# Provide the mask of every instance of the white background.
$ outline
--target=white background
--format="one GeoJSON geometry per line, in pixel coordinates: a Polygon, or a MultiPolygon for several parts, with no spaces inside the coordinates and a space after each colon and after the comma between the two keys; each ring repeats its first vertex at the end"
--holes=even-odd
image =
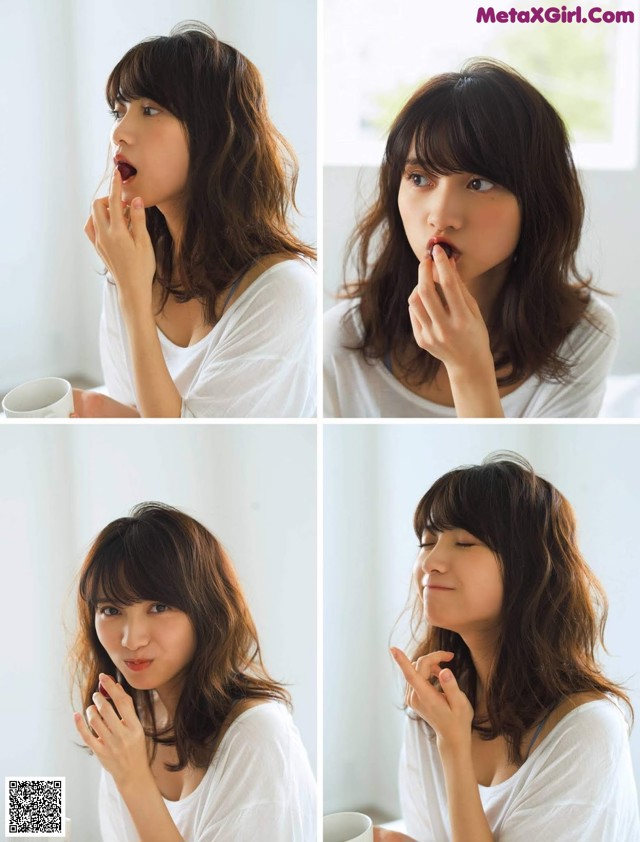
{"type": "Polygon", "coordinates": [[[0,782],[7,776],[66,776],[67,814],[71,819],[73,842],[99,842],[97,823],[97,791],[100,763],[75,745],[81,742],[73,724],[72,706],[65,660],[75,622],[76,577],[89,544],[104,526],[143,500],[156,500],[176,506],[202,522],[221,540],[236,568],[259,632],[265,666],[273,677],[287,684],[293,698],[295,718],[314,769],[316,757],[316,434],[314,425],[248,426],[192,425],[6,425],[0,432],[0,532],[3,540],[0,561],[0,688],[0,782]]]}
{"type": "Polygon", "coordinates": [[[0,170],[3,182],[0,237],[0,395],[21,382],[41,376],[83,377],[94,383],[102,383],[97,337],[102,285],[102,264],[82,231],[94,196],[107,194],[105,185],[98,191],[109,157],[109,133],[113,124],[104,95],[107,76],[127,50],[146,37],[168,34],[175,24],[192,18],[210,25],[219,37],[244,52],[263,74],[272,120],[297,152],[300,168],[297,197],[300,214],[298,231],[304,241],[316,242],[316,0],[134,0],[0,0],[0,29],[2,33],[0,105],[3,129],[0,133],[0,170]]]}
{"type": "MultiPolygon", "coordinates": [[[[638,667],[638,641],[640,637],[640,536],[638,518],[638,478],[640,474],[640,430],[637,426],[488,424],[425,425],[324,425],[324,812],[374,807],[398,818],[399,814],[396,780],[401,738],[403,689],[388,649],[390,643],[403,647],[407,642],[405,621],[396,624],[406,604],[418,544],[411,525],[415,508],[422,495],[440,475],[461,465],[478,463],[492,451],[510,449],[524,456],[565,495],[576,511],[581,551],[605,588],[611,606],[604,639],[610,654],[601,658],[606,675],[630,687],[638,718],[640,714],[640,677],[638,667]]],[[[630,742],[637,780],[640,769],[640,734],[636,725],[630,742]]]]}

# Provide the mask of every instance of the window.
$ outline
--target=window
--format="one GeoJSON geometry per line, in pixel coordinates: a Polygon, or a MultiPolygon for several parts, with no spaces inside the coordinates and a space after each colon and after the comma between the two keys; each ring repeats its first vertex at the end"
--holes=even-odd
{"type": "MultiPolygon", "coordinates": [[[[325,0],[325,162],[330,165],[379,165],[388,128],[410,93],[435,73],[458,70],[467,58],[486,55],[503,61],[517,69],[551,101],[567,124],[577,165],[583,169],[631,169],[636,165],[638,109],[638,1],[606,3],[606,10],[632,11],[636,23],[477,23],[476,18],[480,6],[531,11],[532,3],[512,2],[504,5],[456,0],[405,0],[397,5],[369,0],[325,0]]],[[[593,7],[583,1],[581,7],[583,16],[593,7]]],[[[558,8],[574,9],[569,3],[558,8]]]]}

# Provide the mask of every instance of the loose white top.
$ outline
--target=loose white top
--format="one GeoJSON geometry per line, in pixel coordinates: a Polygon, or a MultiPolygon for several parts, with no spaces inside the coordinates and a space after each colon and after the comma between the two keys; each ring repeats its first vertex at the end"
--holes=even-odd
{"type": "MultiPolygon", "coordinates": [[[[298,732],[285,706],[275,702],[268,702],[246,710],[234,720],[225,734],[203,779],[193,793],[178,801],[163,799],[184,842],[254,842],[259,839],[275,842],[316,842],[316,809],[315,782],[298,732]]],[[[102,770],[99,797],[99,818],[103,842],[138,842],[139,834],[110,774],[102,770]]]]}
{"type": "MultiPolygon", "coordinates": [[[[357,300],[344,300],[326,313],[324,321],[324,416],[329,417],[399,417],[456,418],[454,407],[445,407],[414,394],[397,380],[381,360],[368,361],[361,352],[347,349],[361,343],[363,329],[357,300]]],[[[597,417],[603,399],[606,377],[613,360],[617,335],[615,318],[608,305],[592,294],[586,313],[602,330],[597,329],[583,317],[559,348],[560,356],[573,364],[570,373],[571,381],[566,383],[547,382],[534,375],[501,400],[505,417],[597,417]]]]}
{"type": "MultiPolygon", "coordinates": [[[[544,839],[564,842],[636,842],[640,840],[637,797],[628,742],[628,726],[619,707],[607,698],[582,705],[567,714],[538,745],[512,777],[494,787],[478,786],[486,818],[497,842],[539,842],[544,839]]],[[[443,770],[435,741],[423,720],[407,718],[399,777],[401,803],[407,834],[417,842],[446,842],[451,839],[451,834],[443,770]]]]}
{"type": "MultiPolygon", "coordinates": [[[[317,384],[315,345],[316,282],[314,270],[302,260],[292,259],[275,264],[260,275],[228,308],[209,333],[198,342],[187,347],[176,345],[158,330],[162,351],[170,374],[182,398],[182,417],[309,417],[315,415],[317,384]]],[[[108,394],[121,403],[133,406],[137,403],[125,324],[119,307],[116,286],[108,281],[105,285],[100,333],[100,348],[103,371],[108,394]]]]}

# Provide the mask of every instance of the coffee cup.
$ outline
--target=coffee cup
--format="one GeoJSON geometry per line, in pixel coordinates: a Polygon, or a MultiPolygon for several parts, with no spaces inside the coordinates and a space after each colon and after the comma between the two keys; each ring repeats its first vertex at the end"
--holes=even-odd
{"type": "Polygon", "coordinates": [[[6,417],[21,418],[68,418],[74,410],[73,397],[71,383],[61,378],[49,377],[29,381],[12,389],[4,398],[1,405],[6,417]]]}
{"type": "Polygon", "coordinates": [[[364,814],[356,812],[339,812],[324,816],[323,823],[323,842],[373,842],[373,824],[371,819],[364,814]]]}

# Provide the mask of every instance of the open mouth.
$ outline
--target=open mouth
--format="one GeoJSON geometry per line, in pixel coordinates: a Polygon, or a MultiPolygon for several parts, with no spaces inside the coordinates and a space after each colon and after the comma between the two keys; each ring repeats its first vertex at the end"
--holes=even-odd
{"type": "Polygon", "coordinates": [[[137,172],[136,168],[129,164],[121,161],[116,164],[117,168],[120,173],[123,183],[124,183],[135,176],[137,172]]]}
{"type": "Polygon", "coordinates": [[[433,238],[428,241],[427,246],[427,254],[433,261],[433,249],[435,245],[439,245],[444,251],[448,259],[453,256],[456,261],[461,257],[460,252],[449,243],[443,240],[433,238]]]}

